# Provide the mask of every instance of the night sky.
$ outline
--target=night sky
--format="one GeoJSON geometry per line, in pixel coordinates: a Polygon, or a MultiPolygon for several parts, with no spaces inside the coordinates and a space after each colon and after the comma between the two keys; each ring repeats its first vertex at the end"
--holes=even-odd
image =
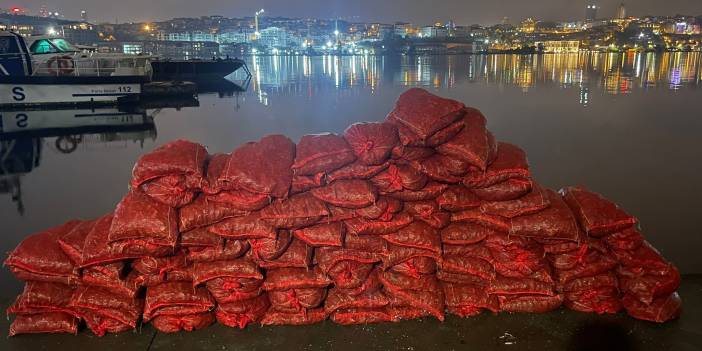
{"type": "MultiPolygon", "coordinates": [[[[389,0],[267,0],[251,1],[229,0],[53,0],[17,0],[4,2],[2,6],[22,6],[28,8],[30,13],[35,13],[42,4],[48,4],[50,10],[59,9],[68,18],[79,18],[80,9],[86,9],[92,22],[116,22],[160,20],[175,17],[192,17],[204,15],[222,15],[226,17],[242,17],[251,14],[259,8],[265,8],[266,15],[275,16],[328,18],[343,17],[353,20],[391,22],[403,20],[419,24],[425,24],[452,19],[459,24],[488,24],[500,22],[505,15],[513,24],[528,16],[546,20],[574,21],[583,19],[587,0],[389,0]]],[[[627,2],[627,11],[629,15],[641,16],[649,14],[664,15],[684,14],[691,15],[702,15],[702,0],[636,0],[627,2]]],[[[613,17],[621,0],[599,0],[594,2],[600,6],[599,17],[613,17]]]]}

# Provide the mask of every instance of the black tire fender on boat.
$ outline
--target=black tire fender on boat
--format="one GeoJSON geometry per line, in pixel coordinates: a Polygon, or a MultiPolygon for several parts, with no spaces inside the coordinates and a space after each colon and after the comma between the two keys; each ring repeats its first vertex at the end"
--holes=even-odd
{"type": "Polygon", "coordinates": [[[63,76],[72,74],[75,69],[75,62],[71,56],[65,55],[63,56],[55,56],[51,58],[47,61],[47,70],[49,74],[54,75],[59,75],[63,76]]]}

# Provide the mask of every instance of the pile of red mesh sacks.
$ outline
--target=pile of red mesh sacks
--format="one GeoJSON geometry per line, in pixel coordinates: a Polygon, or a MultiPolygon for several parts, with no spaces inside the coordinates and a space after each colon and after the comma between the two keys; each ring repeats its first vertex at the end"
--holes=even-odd
{"type": "Polygon", "coordinates": [[[391,322],[430,315],[442,321],[445,313],[469,317],[483,312],[547,312],[563,306],[582,312],[615,313],[623,309],[635,318],[664,323],[680,314],[679,272],[636,231],[637,220],[597,194],[575,186],[556,192],[542,187],[531,178],[525,152],[515,145],[495,141],[480,111],[416,88],[403,94],[384,123],[356,123],[341,135],[325,134],[303,136],[297,145],[282,135],[273,135],[242,145],[229,154],[209,155],[203,146],[187,141],[174,141],[142,157],[134,167],[131,188],[112,213],[90,221],[73,221],[26,238],[4,262],[27,287],[7,312],[16,315],[9,334],[48,332],[76,332],[83,321],[96,335],[132,329],[144,321],[165,332],[200,329],[216,321],[227,326],[309,324],[329,319],[340,324],[391,322]]]}

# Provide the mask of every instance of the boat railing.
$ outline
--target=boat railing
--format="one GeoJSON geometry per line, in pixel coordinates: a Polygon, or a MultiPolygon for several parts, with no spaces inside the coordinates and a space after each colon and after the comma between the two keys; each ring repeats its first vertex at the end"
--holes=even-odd
{"type": "Polygon", "coordinates": [[[58,55],[44,61],[33,61],[33,76],[52,76],[63,77],[68,76],[79,77],[92,76],[90,77],[128,76],[151,76],[152,70],[149,58],[141,56],[112,58],[110,57],[78,57],[67,55],[58,55]]]}

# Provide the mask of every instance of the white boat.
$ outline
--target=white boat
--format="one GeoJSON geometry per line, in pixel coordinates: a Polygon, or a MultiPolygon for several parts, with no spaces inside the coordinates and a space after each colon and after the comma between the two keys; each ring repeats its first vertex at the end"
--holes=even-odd
{"type": "Polygon", "coordinates": [[[144,83],[150,82],[152,77],[151,56],[101,53],[79,49],[62,38],[40,36],[27,39],[15,33],[3,31],[0,35],[0,108],[31,105],[48,105],[117,103],[120,99],[140,95],[144,83]]]}

